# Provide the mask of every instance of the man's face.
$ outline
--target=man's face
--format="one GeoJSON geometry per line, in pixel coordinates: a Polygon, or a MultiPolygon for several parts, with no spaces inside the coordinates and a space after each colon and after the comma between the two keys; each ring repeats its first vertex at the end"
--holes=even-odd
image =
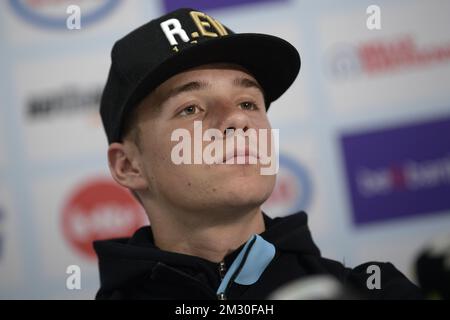
{"type": "MultiPolygon", "coordinates": [[[[203,131],[214,128],[223,133],[224,155],[226,154],[225,146],[231,140],[225,137],[225,129],[253,130],[266,129],[270,138],[270,124],[266,113],[263,94],[255,78],[238,66],[223,64],[212,64],[195,68],[178,74],[166,81],[155,90],[141,103],[137,112],[137,125],[139,129],[139,159],[149,186],[151,199],[171,208],[192,211],[221,211],[227,212],[234,209],[253,208],[260,205],[271,195],[275,182],[275,175],[261,175],[261,163],[249,164],[247,159],[247,164],[236,164],[237,158],[234,159],[235,164],[175,164],[172,159],[172,150],[180,141],[171,141],[172,133],[178,129],[186,129],[192,138],[191,143],[191,158],[193,163],[194,155],[194,121],[201,121],[203,131]]],[[[212,142],[202,141],[201,152],[212,142]]],[[[270,143],[267,148],[270,155],[270,143]]],[[[238,140],[234,139],[235,148],[238,140]]]]}

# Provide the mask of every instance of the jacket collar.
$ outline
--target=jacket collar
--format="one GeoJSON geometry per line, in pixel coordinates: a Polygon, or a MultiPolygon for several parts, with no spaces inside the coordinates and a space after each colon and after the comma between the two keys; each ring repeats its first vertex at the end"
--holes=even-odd
{"type": "MultiPolygon", "coordinates": [[[[154,244],[151,226],[145,226],[136,231],[132,237],[109,240],[95,241],[94,247],[99,259],[101,289],[106,291],[132,283],[135,279],[144,276],[151,276],[154,270],[166,265],[184,272],[191,276],[196,278],[200,273],[211,282],[217,281],[216,264],[205,259],[189,255],[165,251],[157,248],[154,244]]],[[[309,255],[320,255],[320,251],[313,241],[307,223],[307,216],[305,212],[300,212],[289,216],[272,219],[263,213],[266,229],[260,236],[269,243],[273,244],[276,250],[294,252],[309,255]]],[[[230,266],[246,243],[225,258],[225,263],[230,266]]]]}

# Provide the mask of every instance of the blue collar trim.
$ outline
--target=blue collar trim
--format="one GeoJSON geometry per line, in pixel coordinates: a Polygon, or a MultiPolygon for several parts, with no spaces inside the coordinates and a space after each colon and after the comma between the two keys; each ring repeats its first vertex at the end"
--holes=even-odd
{"type": "Polygon", "coordinates": [[[255,283],[259,279],[261,275],[275,256],[275,249],[274,245],[264,239],[260,236],[255,234],[248,240],[243,248],[234,261],[225,275],[217,291],[217,294],[225,293],[230,281],[243,285],[250,285],[255,283]]]}

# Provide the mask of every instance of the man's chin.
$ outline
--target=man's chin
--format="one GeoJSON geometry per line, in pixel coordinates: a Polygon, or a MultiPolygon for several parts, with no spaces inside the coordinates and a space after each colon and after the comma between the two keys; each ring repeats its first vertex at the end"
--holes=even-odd
{"type": "Polygon", "coordinates": [[[225,195],[227,201],[234,204],[238,205],[259,205],[265,202],[272,192],[273,191],[274,183],[267,178],[269,177],[261,178],[261,177],[250,179],[247,177],[229,177],[228,181],[222,187],[224,188],[220,191],[225,195]]]}

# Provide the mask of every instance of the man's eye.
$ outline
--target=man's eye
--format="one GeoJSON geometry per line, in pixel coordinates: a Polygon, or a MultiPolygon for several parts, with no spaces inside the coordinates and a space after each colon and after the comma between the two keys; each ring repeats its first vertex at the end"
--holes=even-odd
{"type": "Polygon", "coordinates": [[[255,103],[248,101],[246,101],[241,103],[238,105],[242,108],[240,109],[247,110],[255,110],[257,109],[257,105],[255,103]]]}
{"type": "Polygon", "coordinates": [[[179,115],[186,116],[190,115],[195,114],[198,112],[198,107],[195,105],[190,105],[183,109],[180,113],[181,114],[179,115]]]}

